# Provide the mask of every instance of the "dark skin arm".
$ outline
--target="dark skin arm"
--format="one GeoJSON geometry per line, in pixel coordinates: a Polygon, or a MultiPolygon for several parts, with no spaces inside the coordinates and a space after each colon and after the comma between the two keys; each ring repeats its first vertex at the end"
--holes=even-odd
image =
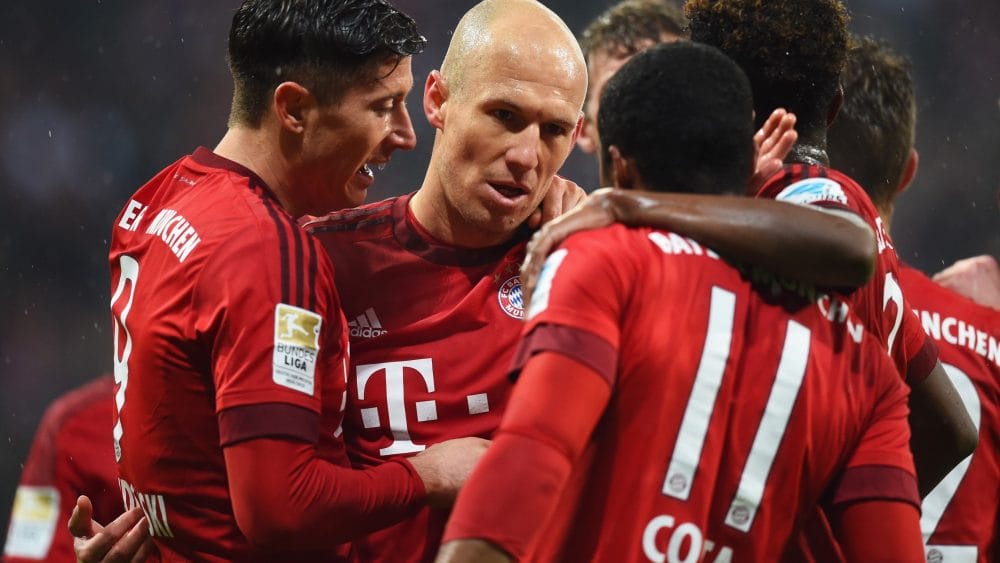
{"type": "Polygon", "coordinates": [[[909,423],[912,431],[910,443],[917,472],[919,493],[922,499],[959,463],[974,451],[978,443],[978,432],[963,404],[961,398],[945,372],[939,361],[928,377],[911,388],[909,423]]]}

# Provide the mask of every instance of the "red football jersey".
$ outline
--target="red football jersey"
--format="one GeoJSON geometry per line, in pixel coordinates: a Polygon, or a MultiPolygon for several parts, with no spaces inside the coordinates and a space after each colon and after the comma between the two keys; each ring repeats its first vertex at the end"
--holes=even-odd
{"type": "Polygon", "coordinates": [[[322,553],[265,552],[250,545],[236,525],[230,500],[222,447],[239,441],[268,436],[317,441],[325,459],[347,465],[347,457],[338,436],[345,389],[346,325],[338,306],[332,267],[321,247],[285,212],[263,181],[249,170],[203,148],[173,164],[136,192],[114,223],[110,256],[115,343],[116,414],[114,418],[114,446],[127,508],[138,504],[144,509],[159,551],[166,560],[334,560],[346,555],[346,548],[334,546],[322,553]]]}
{"type": "Polygon", "coordinates": [[[109,522],[123,512],[110,433],[114,408],[112,375],[105,375],[56,399],[45,412],[36,434],[19,483],[2,561],[8,563],[39,561],[76,563],[73,540],[65,526],[80,494],[85,494],[93,501],[95,521],[109,522]]]}
{"type": "Polygon", "coordinates": [[[578,464],[557,512],[533,550],[532,560],[696,561],[703,551],[707,561],[774,561],[825,492],[837,502],[887,497],[917,504],[916,482],[908,445],[906,390],[883,349],[845,309],[805,287],[798,296],[789,292],[752,291],[739,273],[694,241],[669,232],[618,227],[575,235],[548,258],[530,307],[526,336],[518,352],[519,363],[539,351],[556,351],[592,367],[612,385],[613,395],[592,437],[586,463],[578,464]]]}
{"type": "Polygon", "coordinates": [[[1000,312],[983,307],[964,297],[938,285],[916,269],[903,265],[901,282],[925,330],[939,345],[941,361],[979,431],[979,444],[974,454],[962,462],[924,499],[921,522],[929,562],[966,563],[996,561],[1000,554],[997,544],[997,535],[1000,528],[1000,511],[997,500],[1000,496],[1000,312]]]}
{"type": "Polygon", "coordinates": [[[789,164],[767,181],[756,196],[776,200],[848,211],[860,216],[874,231],[879,249],[873,278],[862,287],[852,292],[845,298],[866,327],[889,351],[899,372],[910,385],[923,380],[933,368],[938,358],[938,351],[912,316],[903,313],[909,309],[900,286],[899,260],[892,242],[873,203],[863,188],[850,178],[837,170],[816,165],[789,164]]]}
{"type": "MultiPolygon", "coordinates": [[[[436,242],[413,218],[408,206],[410,195],[339,212],[313,221],[306,226],[323,244],[341,275],[336,280],[350,332],[351,354],[348,400],[344,423],[345,437],[353,463],[367,468],[398,456],[411,456],[436,443],[453,438],[473,436],[489,438],[498,425],[511,385],[506,375],[522,325],[523,307],[519,269],[528,233],[519,231],[508,245],[483,249],[462,249],[436,242]]],[[[354,542],[360,561],[434,561],[449,511],[425,508],[412,518],[354,542]]]]}

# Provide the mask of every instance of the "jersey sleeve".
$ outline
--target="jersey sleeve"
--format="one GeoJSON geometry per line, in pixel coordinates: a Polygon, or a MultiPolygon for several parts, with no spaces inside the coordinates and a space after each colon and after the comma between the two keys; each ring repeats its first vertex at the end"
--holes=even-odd
{"type": "Polygon", "coordinates": [[[832,491],[832,502],[836,505],[865,500],[889,500],[909,503],[920,510],[920,502],[913,460],[909,446],[910,432],[908,422],[908,389],[898,376],[893,365],[881,349],[874,349],[877,345],[873,340],[867,358],[872,368],[879,393],[858,444],[850,455],[842,475],[832,491]]]}
{"type": "Polygon", "coordinates": [[[904,376],[908,385],[912,387],[927,378],[939,359],[939,352],[935,343],[924,331],[919,318],[911,312],[915,310],[904,296],[903,306],[904,312],[901,327],[901,342],[906,363],[904,376]]]}
{"type": "Polygon", "coordinates": [[[345,352],[341,338],[342,320],[337,301],[328,258],[319,252],[309,236],[294,225],[282,234],[265,231],[244,237],[232,237],[218,248],[200,275],[195,295],[196,333],[210,351],[208,361],[216,392],[216,410],[220,415],[220,438],[224,446],[236,441],[265,436],[286,436],[311,442],[317,439],[319,430],[318,417],[322,400],[322,378],[337,375],[345,352]]]}
{"type": "Polygon", "coordinates": [[[635,270],[634,254],[619,239],[625,231],[620,227],[573,236],[546,260],[528,308],[525,335],[517,350],[511,372],[515,376],[533,355],[546,351],[557,352],[573,359],[594,370],[614,386],[615,371],[620,340],[620,319],[630,294],[628,281],[635,270]]]}

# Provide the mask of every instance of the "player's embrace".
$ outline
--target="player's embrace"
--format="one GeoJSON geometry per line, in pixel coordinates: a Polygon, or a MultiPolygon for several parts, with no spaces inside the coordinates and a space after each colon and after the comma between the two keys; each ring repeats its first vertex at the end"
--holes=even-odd
{"type": "MultiPolygon", "coordinates": [[[[467,561],[506,555],[525,560],[610,561],[729,561],[777,561],[823,494],[832,501],[835,532],[852,560],[922,561],[916,478],[908,446],[907,389],[881,345],[844,304],[812,289],[748,270],[743,275],[706,247],[669,231],[615,226],[571,237],[547,261],[527,313],[528,321],[515,368],[521,374],[494,442],[458,499],[439,559],[467,561]]],[[[738,66],[712,47],[690,43],[661,45],[634,57],[608,84],[599,111],[603,180],[618,187],[716,193],[747,182],[753,157],[750,85],[738,66]]]]}

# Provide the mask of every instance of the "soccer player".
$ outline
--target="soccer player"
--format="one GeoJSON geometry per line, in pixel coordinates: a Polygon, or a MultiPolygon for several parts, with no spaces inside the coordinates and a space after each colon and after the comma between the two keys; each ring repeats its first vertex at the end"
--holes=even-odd
{"type": "Polygon", "coordinates": [[[578,147],[587,154],[596,154],[598,141],[597,124],[600,97],[609,78],[634,55],[658,43],[680,40],[687,37],[686,27],[687,23],[682,10],[669,0],[625,0],[610,7],[589,24],[582,34],[580,44],[586,60],[589,80],[587,95],[584,106],[584,123],[578,139],[578,147]]]}
{"type": "MultiPolygon", "coordinates": [[[[495,441],[461,493],[447,531],[441,561],[473,561],[484,552],[503,552],[521,561],[699,561],[768,561],[777,560],[796,527],[825,492],[841,507],[836,523],[851,554],[868,560],[921,561],[916,484],[907,444],[906,389],[879,343],[862,328],[854,315],[827,316],[839,303],[803,285],[753,288],[711,250],[672,232],[617,226],[575,236],[549,258],[528,312],[528,321],[514,370],[524,367],[495,441]]],[[[663,186],[700,193],[718,193],[748,180],[752,158],[752,101],[749,83],[737,65],[713,48],[691,42],[657,46],[636,56],[609,82],[599,111],[603,181],[625,188],[657,189],[663,186]]]]}
{"type": "Polygon", "coordinates": [[[316,240],[297,225],[296,217],[360,204],[371,181],[370,164],[386,163],[395,150],[412,148],[415,139],[403,101],[411,86],[410,57],[425,45],[412,20],[381,0],[282,2],[247,0],[235,12],[229,38],[229,61],[236,86],[228,131],[213,151],[202,147],[165,169],[132,196],[114,223],[110,256],[115,343],[114,454],[127,507],[141,506],[163,560],[338,560],[349,555],[345,540],[401,519],[428,502],[449,502],[485,442],[473,439],[450,443],[409,460],[399,459],[363,471],[351,470],[344,449],[341,426],[346,380],[348,328],[339,307],[332,266],[316,240]]]}
{"type": "Polygon", "coordinates": [[[5,563],[25,563],[30,561],[75,562],[72,537],[64,527],[79,494],[87,494],[94,502],[93,510],[98,520],[109,521],[123,513],[122,499],[118,486],[118,475],[108,431],[114,408],[112,375],[106,374],[57,398],[47,409],[37,431],[17,489],[7,540],[1,560],[5,563]]]}
{"type": "MultiPolygon", "coordinates": [[[[921,522],[928,561],[963,562],[994,562],[1000,555],[997,535],[1000,528],[1000,403],[1000,312],[977,304],[941,286],[916,269],[903,264],[900,282],[927,333],[939,344],[941,360],[979,429],[979,444],[972,457],[963,461],[924,499],[921,522]]],[[[909,62],[884,44],[869,38],[854,38],[841,79],[845,89],[845,102],[829,133],[830,159],[866,187],[888,231],[895,201],[916,175],[918,157],[914,145],[916,122],[916,104],[909,62]]]]}

